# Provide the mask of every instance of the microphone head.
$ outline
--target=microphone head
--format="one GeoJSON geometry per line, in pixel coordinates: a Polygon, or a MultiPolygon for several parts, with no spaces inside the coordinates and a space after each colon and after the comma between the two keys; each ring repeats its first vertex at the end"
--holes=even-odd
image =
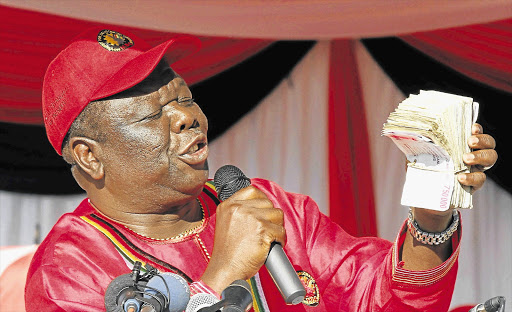
{"type": "Polygon", "coordinates": [[[250,179],[248,179],[240,169],[235,166],[231,165],[224,165],[215,172],[214,178],[214,182],[217,192],[219,198],[223,201],[227,199],[239,190],[248,186],[251,184],[250,179]]]}
{"type": "Polygon", "coordinates": [[[190,289],[188,283],[180,276],[176,274],[168,272],[164,272],[154,276],[147,282],[146,287],[148,287],[145,291],[144,298],[153,298],[150,294],[157,297],[161,300],[165,301],[167,298],[169,301],[168,309],[159,310],[163,312],[179,312],[185,310],[186,307],[190,299],[190,289]],[[161,296],[165,296],[165,298],[161,296]]]}
{"type": "Polygon", "coordinates": [[[484,307],[485,311],[490,312],[499,312],[504,311],[505,299],[505,297],[501,296],[491,298],[484,303],[484,307]]]}
{"type": "Polygon", "coordinates": [[[130,273],[121,275],[111,281],[106,290],[104,299],[105,307],[107,312],[111,312],[118,311],[119,306],[123,306],[125,301],[136,298],[137,294],[135,284],[132,277],[130,273]]]}
{"type": "Polygon", "coordinates": [[[244,280],[236,280],[230,284],[227,288],[222,291],[221,297],[225,302],[224,306],[223,311],[235,312],[241,312],[245,311],[248,306],[253,302],[249,283],[244,280]]]}
{"type": "Polygon", "coordinates": [[[227,288],[222,291],[221,298],[224,299],[233,289],[237,289],[237,291],[240,291],[246,293],[251,293],[250,286],[248,282],[244,280],[236,280],[230,284],[227,288]]]}
{"type": "Polygon", "coordinates": [[[216,296],[213,295],[208,293],[197,293],[191,297],[189,302],[186,308],[185,312],[196,312],[203,308],[209,307],[215,304],[219,301],[216,296]]]}

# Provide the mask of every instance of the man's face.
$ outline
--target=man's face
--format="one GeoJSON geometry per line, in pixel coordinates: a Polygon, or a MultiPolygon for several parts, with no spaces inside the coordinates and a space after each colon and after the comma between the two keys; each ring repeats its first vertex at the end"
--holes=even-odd
{"type": "Polygon", "coordinates": [[[148,78],[134,89],[130,89],[114,99],[105,100],[106,111],[100,123],[106,138],[101,144],[104,157],[103,161],[105,169],[105,187],[109,187],[111,193],[133,203],[151,203],[164,207],[182,203],[197,197],[208,177],[207,119],[197,104],[193,101],[191,92],[182,78],[178,76],[166,64],[160,64],[148,78]]]}

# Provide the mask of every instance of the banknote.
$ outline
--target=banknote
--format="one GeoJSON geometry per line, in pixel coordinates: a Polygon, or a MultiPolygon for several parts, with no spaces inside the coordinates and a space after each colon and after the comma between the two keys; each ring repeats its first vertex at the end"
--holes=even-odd
{"type": "Polygon", "coordinates": [[[457,179],[457,174],[464,172],[471,172],[471,166],[466,165],[462,159],[462,155],[470,151],[467,141],[471,133],[471,128],[478,116],[479,104],[468,97],[431,90],[429,91],[422,90],[417,94],[413,94],[397,105],[396,111],[391,112],[382,130],[382,135],[390,138],[406,156],[408,168],[402,194],[401,205],[445,211],[451,207],[462,208],[473,208],[471,188],[460,184],[457,179]]]}

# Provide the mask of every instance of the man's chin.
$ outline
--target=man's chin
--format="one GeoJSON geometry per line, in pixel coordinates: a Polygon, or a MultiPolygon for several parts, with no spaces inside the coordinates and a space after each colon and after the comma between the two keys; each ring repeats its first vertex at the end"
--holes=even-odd
{"type": "Polygon", "coordinates": [[[208,162],[207,160],[202,163],[194,165],[190,165],[191,167],[192,168],[199,171],[205,171],[207,176],[208,176],[209,170],[208,162]]]}
{"type": "Polygon", "coordinates": [[[195,171],[195,175],[199,181],[197,182],[201,182],[203,186],[205,184],[209,177],[209,168],[208,163],[206,160],[204,163],[191,166],[196,172],[195,171]]]}

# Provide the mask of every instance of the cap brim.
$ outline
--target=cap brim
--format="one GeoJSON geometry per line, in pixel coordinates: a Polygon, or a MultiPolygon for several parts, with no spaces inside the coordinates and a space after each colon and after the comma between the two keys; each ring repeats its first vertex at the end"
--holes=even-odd
{"type": "Polygon", "coordinates": [[[143,52],[129,62],[118,71],[100,88],[96,91],[90,100],[92,101],[108,97],[128,89],[136,85],[150,75],[161,60],[165,57],[169,65],[187,56],[196,52],[200,49],[201,43],[199,39],[195,37],[186,35],[179,35],[147,51],[143,52]]]}

